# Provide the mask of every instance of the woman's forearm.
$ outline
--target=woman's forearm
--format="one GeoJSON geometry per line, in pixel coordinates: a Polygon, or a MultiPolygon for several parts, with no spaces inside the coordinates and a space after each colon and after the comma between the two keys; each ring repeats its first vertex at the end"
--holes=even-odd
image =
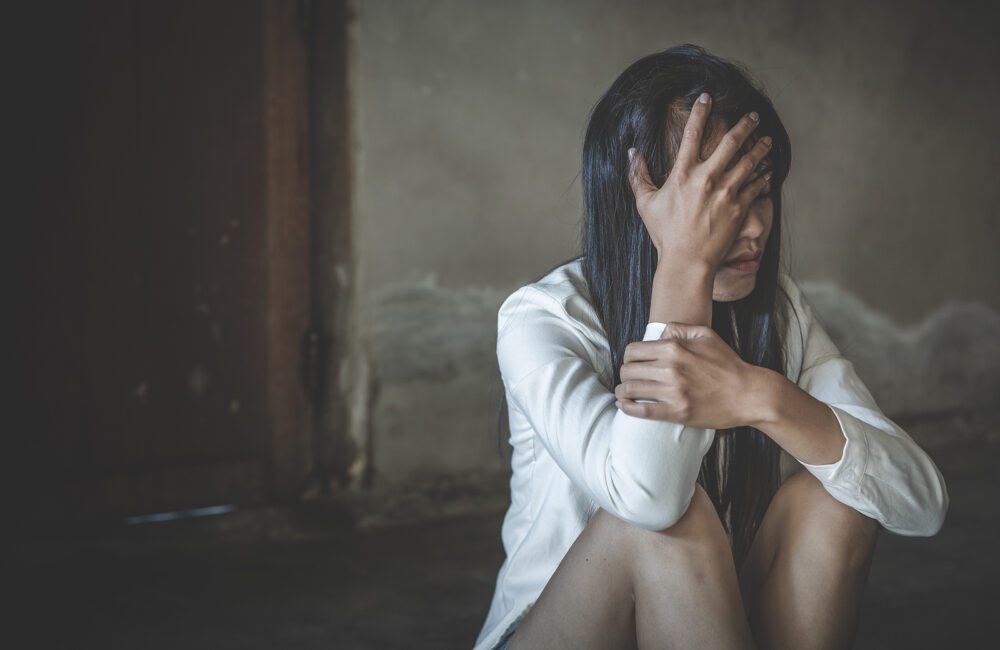
{"type": "Polygon", "coordinates": [[[801,462],[814,465],[822,465],[834,463],[841,459],[846,440],[836,416],[827,404],[815,398],[784,376],[769,369],[757,367],[751,387],[745,394],[747,401],[747,423],[766,434],[788,453],[801,462]]]}
{"type": "Polygon", "coordinates": [[[649,322],[675,322],[696,325],[712,326],[712,295],[714,280],[714,270],[706,266],[695,264],[670,264],[661,259],[653,277],[649,322]]]}

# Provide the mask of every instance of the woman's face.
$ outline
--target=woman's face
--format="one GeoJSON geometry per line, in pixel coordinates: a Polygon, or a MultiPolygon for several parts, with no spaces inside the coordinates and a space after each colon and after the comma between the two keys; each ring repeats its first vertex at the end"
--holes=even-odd
{"type": "MultiPolygon", "coordinates": [[[[770,232],[773,219],[773,202],[769,196],[759,194],[752,202],[745,216],[740,229],[730,249],[724,259],[728,260],[749,252],[764,251],[770,232]]],[[[716,272],[713,289],[713,300],[721,302],[738,300],[750,294],[755,286],[756,270],[741,270],[725,263],[716,272]]],[[[709,132],[704,138],[702,149],[702,160],[709,157],[730,127],[717,118],[712,120],[709,132]]],[[[742,148],[729,163],[730,167],[740,160],[743,154],[751,148],[756,140],[756,135],[752,132],[745,142],[742,148]]]]}

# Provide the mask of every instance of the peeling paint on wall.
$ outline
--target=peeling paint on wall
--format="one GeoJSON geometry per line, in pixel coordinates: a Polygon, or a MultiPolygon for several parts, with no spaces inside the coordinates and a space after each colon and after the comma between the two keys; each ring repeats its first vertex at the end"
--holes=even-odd
{"type": "Polygon", "coordinates": [[[450,288],[438,286],[435,275],[431,274],[422,279],[386,286],[372,296],[373,328],[373,353],[379,381],[390,382],[415,379],[432,380],[449,380],[464,372],[474,372],[495,364],[496,320],[498,307],[509,292],[493,288],[464,287],[450,288]]]}
{"type": "Polygon", "coordinates": [[[432,275],[387,286],[370,296],[372,334],[373,376],[378,391],[372,409],[373,460],[377,483],[384,485],[422,476],[462,472],[472,469],[500,470],[495,418],[502,391],[495,353],[497,309],[510,290],[487,287],[442,287],[432,275]]]}
{"type": "MultiPolygon", "coordinates": [[[[495,424],[496,409],[502,393],[495,355],[497,309],[513,289],[489,287],[443,287],[433,274],[417,279],[392,284],[371,295],[373,374],[379,391],[372,407],[372,431],[375,447],[374,461],[378,484],[398,483],[415,477],[485,469],[499,470],[495,424]]],[[[833,340],[854,366],[890,418],[996,406],[1000,387],[1000,313],[978,303],[950,303],[940,307],[915,326],[902,327],[833,283],[805,282],[799,283],[833,340]]]]}
{"type": "Polygon", "coordinates": [[[844,356],[852,360],[859,375],[869,388],[882,409],[891,416],[907,416],[976,408],[1000,406],[1000,313],[983,304],[971,302],[951,302],[939,307],[914,326],[904,327],[895,323],[883,313],[866,305],[854,295],[830,282],[801,282],[801,288],[814,307],[817,315],[844,356]]]}

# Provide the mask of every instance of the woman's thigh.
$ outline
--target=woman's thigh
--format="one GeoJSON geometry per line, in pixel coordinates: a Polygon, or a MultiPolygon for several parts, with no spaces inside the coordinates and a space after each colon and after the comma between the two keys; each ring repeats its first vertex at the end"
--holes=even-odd
{"type": "Polygon", "coordinates": [[[598,509],[566,554],[531,609],[519,625],[508,645],[511,650],[522,648],[632,648],[636,642],[633,588],[627,570],[630,536],[625,523],[603,509],[598,509]]]}
{"type": "Polygon", "coordinates": [[[751,635],[741,606],[737,576],[725,533],[709,497],[698,485],[687,512],[672,528],[653,532],[630,525],[600,508],[568,552],[513,637],[509,648],[636,648],[638,638],[651,645],[678,644],[687,647],[747,647],[751,635]]]}

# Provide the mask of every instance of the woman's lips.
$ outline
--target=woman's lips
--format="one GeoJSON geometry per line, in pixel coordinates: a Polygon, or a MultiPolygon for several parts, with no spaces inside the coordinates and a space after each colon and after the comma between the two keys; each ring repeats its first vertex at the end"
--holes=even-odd
{"type": "Polygon", "coordinates": [[[724,265],[730,268],[742,272],[756,272],[759,268],[762,255],[760,255],[750,260],[729,262],[724,265]]]}

